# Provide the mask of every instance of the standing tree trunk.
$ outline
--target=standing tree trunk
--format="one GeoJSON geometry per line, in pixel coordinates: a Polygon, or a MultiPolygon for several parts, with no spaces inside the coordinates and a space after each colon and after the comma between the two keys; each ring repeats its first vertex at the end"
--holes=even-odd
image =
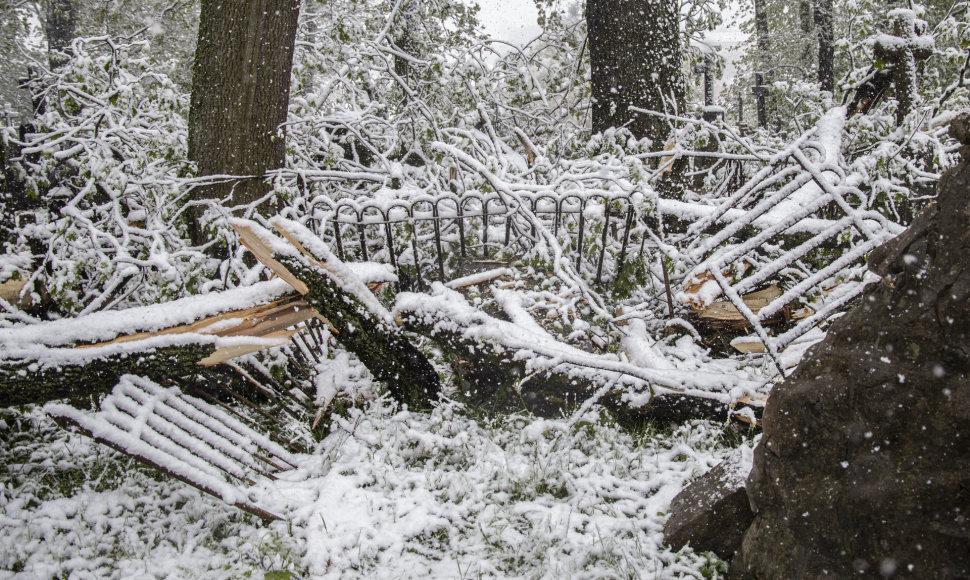
{"type": "Polygon", "coordinates": [[[908,114],[915,108],[918,97],[918,79],[919,63],[933,55],[933,37],[923,37],[926,22],[917,19],[915,12],[910,10],[893,11],[893,36],[881,35],[874,44],[873,54],[877,61],[891,70],[897,102],[896,119],[897,125],[901,125],[908,114]]]}
{"type": "Polygon", "coordinates": [[[766,99],[768,91],[766,84],[766,78],[770,56],[770,46],[767,11],[765,4],[766,0],[754,0],[755,16],[755,23],[758,53],[756,62],[755,81],[754,91],[756,98],[757,117],[759,127],[767,127],[767,112],[766,99]]]}
{"type": "Polygon", "coordinates": [[[815,12],[815,19],[818,30],[818,80],[821,91],[834,92],[834,54],[833,13],[833,0],[817,0],[815,12]]]}
{"type": "Polygon", "coordinates": [[[809,34],[813,31],[814,25],[812,10],[812,0],[799,0],[799,21],[802,33],[805,34],[809,34]]]}
{"type": "MultiPolygon", "coordinates": [[[[802,38],[807,39],[801,53],[801,62],[804,66],[812,62],[815,56],[817,43],[808,42],[808,39],[816,35],[815,30],[815,18],[813,14],[813,7],[818,0],[799,0],[799,22],[802,38]]],[[[809,77],[807,73],[803,76],[803,80],[808,80],[809,77]]]]}
{"type": "Polygon", "coordinates": [[[59,68],[67,62],[70,48],[76,34],[77,10],[73,0],[47,0],[45,4],[46,12],[46,23],[45,30],[48,42],[48,51],[49,65],[52,71],[59,68]]]}
{"type": "Polygon", "coordinates": [[[684,112],[685,89],[678,15],[678,3],[670,0],[586,0],[586,13],[591,66],[592,104],[592,127],[594,132],[601,132],[611,127],[627,127],[637,138],[650,138],[656,151],[661,149],[669,132],[668,122],[660,117],[636,113],[629,110],[630,106],[661,112],[684,112]]]}
{"type": "MultiPolygon", "coordinates": [[[[256,203],[268,194],[271,189],[264,179],[265,172],[283,167],[285,160],[285,138],[281,126],[286,121],[292,63],[301,0],[202,0],[198,43],[195,54],[189,121],[188,157],[198,165],[198,175],[233,175],[249,177],[196,188],[193,199],[227,199],[232,206],[256,203]]],[[[198,245],[205,240],[200,221],[202,211],[197,205],[190,212],[193,241],[198,245]]]]}

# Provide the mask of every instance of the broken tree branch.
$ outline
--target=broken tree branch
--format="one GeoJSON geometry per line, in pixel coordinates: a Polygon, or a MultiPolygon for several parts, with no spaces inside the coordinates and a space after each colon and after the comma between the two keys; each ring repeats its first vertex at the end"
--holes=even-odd
{"type": "Polygon", "coordinates": [[[211,366],[239,356],[286,343],[296,330],[286,330],[317,315],[305,301],[289,296],[272,300],[280,294],[272,284],[264,288],[237,291],[123,311],[99,313],[72,319],[5,329],[0,339],[0,406],[42,403],[63,398],[78,400],[99,396],[111,390],[121,375],[134,374],[160,381],[179,380],[199,373],[201,366],[211,366]],[[219,312],[192,322],[165,327],[164,323],[185,320],[194,313],[219,312]],[[225,303],[246,304],[263,300],[271,302],[221,313],[225,303]],[[89,342],[110,337],[107,341],[89,342]]]}
{"type": "Polygon", "coordinates": [[[101,355],[105,349],[90,349],[91,355],[77,356],[78,349],[49,349],[44,355],[51,355],[52,364],[41,363],[35,358],[7,359],[0,364],[0,407],[4,407],[47,402],[60,399],[82,400],[103,395],[114,388],[120,376],[130,374],[148,377],[156,381],[166,381],[190,375],[199,370],[198,361],[212,354],[216,349],[214,344],[198,343],[190,339],[177,344],[158,346],[151,340],[130,343],[112,348],[113,354],[101,355]]]}
{"type": "MultiPolygon", "coordinates": [[[[398,295],[395,314],[400,324],[413,332],[429,336],[444,350],[449,352],[460,361],[479,356],[485,362],[501,353],[506,361],[530,361],[517,371],[514,363],[508,379],[493,377],[494,371],[481,371],[489,382],[486,387],[494,389],[502,381],[515,385],[525,372],[536,373],[531,377],[556,376],[553,380],[561,384],[563,377],[574,383],[565,392],[571,396],[590,395],[593,390],[586,385],[599,385],[609,381],[636,387],[647,394],[645,402],[668,395],[675,399],[685,398],[709,400],[713,406],[726,412],[737,403],[729,393],[750,392],[752,398],[756,396],[756,383],[736,376],[700,372],[640,367],[610,354],[594,354],[562,342],[547,334],[492,317],[468,304],[460,294],[436,282],[430,294],[403,293],[398,295]]],[[[476,372],[472,369],[464,376],[474,376],[476,372]]],[[[543,380],[529,377],[528,382],[543,380]]]]}
{"type": "Polygon", "coordinates": [[[282,279],[295,282],[294,286],[311,306],[328,321],[336,337],[345,348],[356,355],[376,379],[386,384],[395,399],[414,408],[427,408],[435,401],[440,390],[440,380],[434,368],[425,356],[407,340],[393,322],[393,318],[361,280],[303,225],[276,217],[271,223],[286,241],[251,221],[235,220],[231,223],[243,244],[252,251],[257,259],[282,279]]]}

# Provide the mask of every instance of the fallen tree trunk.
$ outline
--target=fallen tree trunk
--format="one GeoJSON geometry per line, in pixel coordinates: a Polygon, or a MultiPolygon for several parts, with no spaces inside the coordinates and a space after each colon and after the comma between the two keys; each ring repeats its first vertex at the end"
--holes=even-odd
{"type": "MultiPolygon", "coordinates": [[[[651,394],[644,405],[635,406],[621,400],[616,389],[602,394],[599,401],[623,423],[632,424],[645,421],[678,422],[700,418],[720,420],[732,415],[741,420],[754,422],[760,413],[760,405],[732,401],[723,396],[723,391],[703,393],[695,389],[676,389],[673,385],[678,381],[690,381],[689,372],[680,378],[662,375],[651,369],[644,369],[609,356],[590,353],[506,321],[497,319],[470,306],[456,292],[442,288],[433,296],[406,293],[399,295],[395,314],[397,323],[410,332],[430,337],[451,361],[458,383],[458,396],[474,407],[496,412],[526,410],[539,416],[557,418],[569,412],[591,397],[604,385],[625,382],[651,394]],[[526,360],[539,364],[532,369],[526,360]]],[[[711,377],[697,375],[702,380],[711,377]]]]}
{"type": "Polygon", "coordinates": [[[390,314],[352,270],[335,256],[310,232],[298,223],[276,218],[272,222],[285,241],[251,221],[237,220],[231,222],[242,244],[248,248],[258,260],[281,278],[291,284],[318,313],[327,320],[335,337],[346,349],[354,354],[376,379],[384,383],[394,398],[412,408],[428,408],[435,401],[440,390],[440,379],[432,364],[396,327],[390,314]]]}
{"type": "MultiPolygon", "coordinates": [[[[529,374],[526,363],[514,357],[514,353],[495,343],[485,343],[464,339],[458,333],[434,332],[416,316],[402,315],[401,321],[404,328],[413,333],[431,336],[435,344],[446,354],[456,378],[457,397],[474,408],[492,413],[508,413],[524,410],[537,416],[547,418],[558,418],[568,413],[594,394],[601,385],[591,378],[575,373],[575,367],[559,365],[547,371],[539,371],[529,374]]],[[[667,423],[680,423],[694,419],[723,420],[730,415],[743,422],[757,421],[761,414],[761,407],[742,403],[733,406],[722,401],[674,393],[657,394],[643,407],[633,407],[623,402],[614,393],[607,393],[598,401],[613,414],[621,424],[631,425],[648,421],[667,423]],[[733,413],[743,408],[751,409],[751,413],[740,415],[733,413]]]]}
{"type": "MultiPolygon", "coordinates": [[[[0,368],[0,408],[34,403],[39,404],[60,399],[81,402],[111,392],[123,374],[132,374],[147,377],[160,382],[187,376],[199,371],[198,362],[216,351],[216,345],[192,343],[138,350],[144,346],[133,342],[130,347],[106,356],[76,357],[52,365],[40,363],[35,359],[4,360],[0,368]]],[[[62,351],[75,349],[56,349],[62,351]]]]}
{"type": "Polygon", "coordinates": [[[123,374],[135,374],[160,382],[194,378],[202,369],[239,356],[286,343],[296,331],[287,329],[316,315],[307,303],[288,296],[279,299],[281,284],[265,284],[261,287],[181,300],[170,303],[5,329],[0,334],[0,407],[47,402],[65,398],[80,402],[110,392],[123,374]],[[223,312],[227,305],[245,308],[223,312]],[[206,316],[198,320],[191,320],[198,315],[206,316]]]}

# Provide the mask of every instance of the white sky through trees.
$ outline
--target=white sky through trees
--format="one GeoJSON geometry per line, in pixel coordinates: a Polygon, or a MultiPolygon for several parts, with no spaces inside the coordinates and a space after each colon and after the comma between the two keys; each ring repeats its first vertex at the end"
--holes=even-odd
{"type": "Polygon", "coordinates": [[[479,3],[480,8],[479,17],[485,31],[489,37],[495,38],[515,43],[522,43],[538,35],[541,31],[536,20],[538,13],[533,0],[486,0],[479,3]]]}
{"type": "MultiPolygon", "coordinates": [[[[478,15],[486,36],[517,44],[523,44],[541,33],[541,29],[536,21],[538,13],[534,0],[485,0],[478,2],[480,10],[478,15]]],[[[707,33],[698,43],[695,39],[694,43],[711,47],[727,60],[724,73],[715,86],[716,93],[720,93],[723,87],[736,73],[735,61],[741,56],[747,35],[741,30],[740,23],[743,17],[741,3],[735,0],[724,13],[724,23],[715,30],[707,33]]],[[[728,103],[718,103],[726,107],[728,103]]]]}

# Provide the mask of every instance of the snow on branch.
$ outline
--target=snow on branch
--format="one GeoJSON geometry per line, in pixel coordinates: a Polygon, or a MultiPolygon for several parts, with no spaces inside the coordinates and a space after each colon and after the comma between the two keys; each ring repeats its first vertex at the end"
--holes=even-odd
{"type": "Polygon", "coordinates": [[[588,352],[560,341],[528,324],[499,320],[470,305],[459,293],[435,282],[430,294],[402,293],[397,296],[395,312],[405,320],[405,325],[415,325],[431,333],[452,333],[467,341],[494,345],[514,351],[516,359],[526,360],[528,369],[541,372],[564,366],[597,384],[612,383],[629,387],[638,387],[650,396],[638,402],[646,404],[655,395],[674,393],[713,400],[726,404],[736,403],[743,396],[760,396],[758,382],[729,374],[645,367],[627,362],[614,355],[600,355],[588,352]]]}

